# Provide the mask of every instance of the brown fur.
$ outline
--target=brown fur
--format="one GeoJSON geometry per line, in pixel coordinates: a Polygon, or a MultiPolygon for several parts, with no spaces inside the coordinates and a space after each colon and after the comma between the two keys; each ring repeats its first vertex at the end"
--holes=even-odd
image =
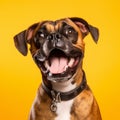
{"type": "MultiPolygon", "coordinates": [[[[54,120],[54,119],[56,115],[52,112],[50,110],[51,100],[45,92],[44,91],[41,95],[39,90],[38,89],[38,93],[37,96],[38,94],[37,99],[39,99],[35,102],[34,106],[36,119],[35,120],[46,120],[46,118],[49,120],[54,120]]],[[[33,116],[32,117],[31,115],[30,120],[34,120],[32,118],[33,116]]],[[[43,92],[42,88],[41,89],[43,92]]]]}
{"type": "Polygon", "coordinates": [[[94,97],[90,89],[89,88],[88,86],[79,96],[77,96],[74,102],[71,113],[72,114],[71,116],[71,120],[101,120],[101,117],[98,106],[94,97]]]}

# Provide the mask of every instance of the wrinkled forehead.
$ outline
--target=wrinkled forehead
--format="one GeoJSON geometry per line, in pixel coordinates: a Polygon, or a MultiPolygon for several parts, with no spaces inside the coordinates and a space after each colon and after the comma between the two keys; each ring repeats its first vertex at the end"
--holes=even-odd
{"type": "Polygon", "coordinates": [[[39,28],[42,29],[44,29],[50,32],[54,32],[59,30],[60,29],[65,27],[66,26],[70,26],[74,28],[75,29],[77,29],[76,25],[69,19],[67,17],[66,19],[62,19],[54,21],[43,21],[39,28]]]}

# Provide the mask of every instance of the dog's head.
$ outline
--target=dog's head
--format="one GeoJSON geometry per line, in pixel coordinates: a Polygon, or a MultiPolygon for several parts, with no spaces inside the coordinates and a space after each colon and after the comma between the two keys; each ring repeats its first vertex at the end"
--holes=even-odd
{"type": "Polygon", "coordinates": [[[14,37],[15,46],[23,55],[27,55],[28,51],[27,43],[30,44],[30,51],[35,62],[40,69],[43,75],[47,80],[56,81],[65,81],[70,79],[75,74],[78,69],[82,69],[82,61],[84,54],[84,40],[83,42],[84,37],[90,33],[94,41],[97,43],[99,35],[98,29],[97,28],[90,25],[84,20],[80,18],[65,18],[67,19],[62,19],[55,21],[45,21],[38,23],[34,24],[31,26],[26,30],[18,34],[14,37]]]}

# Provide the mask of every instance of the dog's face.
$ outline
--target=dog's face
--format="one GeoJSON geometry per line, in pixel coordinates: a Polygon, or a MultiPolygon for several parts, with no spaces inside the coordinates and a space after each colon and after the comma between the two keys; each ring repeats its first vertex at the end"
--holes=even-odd
{"type": "Polygon", "coordinates": [[[70,79],[75,74],[77,70],[82,69],[82,61],[84,54],[84,42],[83,40],[86,35],[90,32],[92,36],[94,41],[97,42],[98,38],[98,29],[90,25],[84,20],[80,18],[65,18],[67,19],[62,19],[55,21],[45,21],[38,23],[35,24],[31,26],[26,30],[20,33],[14,37],[15,44],[17,48],[23,55],[27,55],[27,43],[30,44],[30,50],[33,58],[35,62],[40,69],[42,73],[42,74],[47,80],[54,81],[65,81],[70,79]]]}

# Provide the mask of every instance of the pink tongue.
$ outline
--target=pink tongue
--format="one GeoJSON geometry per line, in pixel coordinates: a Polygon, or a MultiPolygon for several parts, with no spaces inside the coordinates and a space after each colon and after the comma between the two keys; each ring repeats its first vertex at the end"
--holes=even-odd
{"type": "Polygon", "coordinates": [[[63,57],[57,58],[59,57],[52,57],[50,61],[51,63],[51,65],[49,69],[52,74],[56,74],[61,73],[65,71],[65,66],[67,65],[68,61],[69,60],[63,57]]]}

